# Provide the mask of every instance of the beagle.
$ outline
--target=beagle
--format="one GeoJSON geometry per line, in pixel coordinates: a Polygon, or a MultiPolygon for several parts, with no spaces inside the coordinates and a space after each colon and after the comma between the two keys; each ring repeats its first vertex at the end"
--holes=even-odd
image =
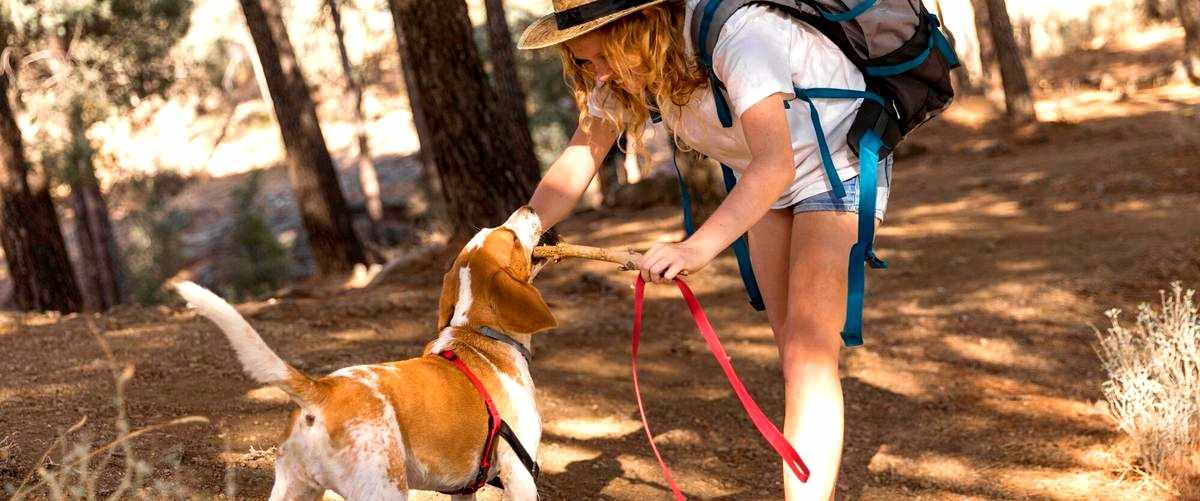
{"type": "Polygon", "coordinates": [[[517,210],[501,227],[480,230],[461,251],[444,279],[437,317],[438,337],[425,346],[424,356],[397,362],[347,367],[315,380],[282,361],[228,302],[192,282],[177,283],[176,289],[189,303],[224,332],[246,373],[258,382],[279,387],[299,406],[291,415],[288,430],[277,456],[271,500],[317,500],[329,489],[351,501],[406,500],[410,489],[456,493],[454,499],[469,500],[483,479],[499,478],[509,499],[536,500],[535,475],[509,443],[494,444],[494,457],[484,451],[496,438],[489,407],[493,409],[530,456],[535,458],[542,431],[527,360],[532,335],[558,325],[541,295],[529,282],[536,273],[530,256],[542,230],[539,218],[528,207],[517,210]],[[488,394],[494,405],[484,405],[488,394]]]}

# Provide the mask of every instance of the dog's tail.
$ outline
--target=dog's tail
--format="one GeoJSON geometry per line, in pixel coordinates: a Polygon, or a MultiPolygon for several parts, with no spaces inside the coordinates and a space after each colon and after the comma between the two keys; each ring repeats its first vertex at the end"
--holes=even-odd
{"type": "Polygon", "coordinates": [[[232,306],[214,293],[190,281],[174,283],[175,290],[195,309],[202,315],[217,325],[225,335],[232,346],[245,372],[252,378],[261,383],[274,385],[289,393],[301,406],[319,400],[319,386],[317,382],[285,362],[264,342],[258,334],[232,306]]]}

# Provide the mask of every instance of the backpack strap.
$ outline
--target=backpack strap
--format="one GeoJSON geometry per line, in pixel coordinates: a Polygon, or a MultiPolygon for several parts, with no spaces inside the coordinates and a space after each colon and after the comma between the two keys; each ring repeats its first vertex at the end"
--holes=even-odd
{"type": "Polygon", "coordinates": [[[753,4],[761,4],[780,8],[794,16],[804,18],[808,17],[793,0],[705,0],[693,11],[689,31],[696,60],[708,75],[719,120],[724,128],[732,127],[733,122],[731,110],[723,91],[725,87],[713,70],[712,56],[718,42],[720,33],[728,19],[740,8],[753,4]]]}
{"type": "MultiPolygon", "coordinates": [[[[760,292],[750,259],[747,235],[742,235],[731,245],[738,263],[739,272],[751,306],[757,311],[765,311],[765,305],[760,292]]],[[[673,138],[668,138],[672,161],[676,174],[681,196],[681,206],[683,214],[683,224],[688,238],[696,231],[692,209],[692,203],[690,193],[683,174],[677,163],[677,151],[673,138]]],[[[736,178],[733,172],[728,166],[721,164],[723,178],[727,193],[731,191],[736,183],[736,178]]]]}
{"type": "MultiPolygon", "coordinates": [[[[757,281],[750,258],[747,235],[743,234],[732,245],[733,250],[737,261],[739,272],[751,306],[757,311],[765,311],[765,304],[758,286],[757,281]]],[[[731,168],[723,164],[721,164],[722,172],[727,194],[732,191],[736,183],[736,178],[731,168]]]]}
{"type": "Polygon", "coordinates": [[[889,264],[876,256],[874,250],[875,218],[877,195],[878,166],[880,162],[879,153],[884,143],[873,130],[866,130],[859,142],[859,151],[860,161],[857,241],[851,248],[848,265],[847,304],[845,321],[841,335],[844,345],[848,347],[863,345],[862,328],[862,316],[865,293],[865,269],[867,264],[876,269],[886,269],[889,264]]]}

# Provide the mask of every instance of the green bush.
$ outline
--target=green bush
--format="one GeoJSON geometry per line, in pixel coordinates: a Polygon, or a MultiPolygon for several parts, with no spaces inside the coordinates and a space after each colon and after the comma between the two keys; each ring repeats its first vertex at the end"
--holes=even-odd
{"type": "Polygon", "coordinates": [[[290,262],[287,251],[278,241],[269,227],[256,210],[255,199],[261,187],[261,171],[255,171],[244,186],[234,191],[234,222],[228,237],[227,246],[232,258],[228,263],[220,263],[225,276],[223,282],[238,297],[253,297],[273,292],[291,277],[290,262]]]}
{"type": "Polygon", "coordinates": [[[130,292],[134,301],[144,304],[160,303],[168,298],[162,288],[162,284],[177,273],[186,263],[181,231],[190,224],[191,216],[185,212],[167,207],[167,202],[186,187],[190,180],[172,171],[164,171],[151,175],[136,177],[114,188],[111,195],[127,207],[136,207],[128,217],[129,228],[124,248],[123,264],[126,269],[130,292]]]}

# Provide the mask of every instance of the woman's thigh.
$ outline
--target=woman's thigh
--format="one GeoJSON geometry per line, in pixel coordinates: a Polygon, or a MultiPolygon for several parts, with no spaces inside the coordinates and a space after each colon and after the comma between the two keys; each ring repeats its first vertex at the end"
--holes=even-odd
{"type": "Polygon", "coordinates": [[[770,210],[764,217],[749,230],[749,243],[751,260],[759,288],[762,294],[771,326],[776,335],[781,332],[786,322],[786,313],[788,301],[788,268],[790,257],[790,245],[793,215],[789,209],[770,210]]]}
{"type": "Polygon", "coordinates": [[[781,352],[786,357],[822,354],[835,357],[841,345],[840,331],[845,317],[849,250],[857,238],[857,213],[824,211],[795,213],[791,233],[788,288],[787,295],[787,338],[779,341],[781,352]]]}

